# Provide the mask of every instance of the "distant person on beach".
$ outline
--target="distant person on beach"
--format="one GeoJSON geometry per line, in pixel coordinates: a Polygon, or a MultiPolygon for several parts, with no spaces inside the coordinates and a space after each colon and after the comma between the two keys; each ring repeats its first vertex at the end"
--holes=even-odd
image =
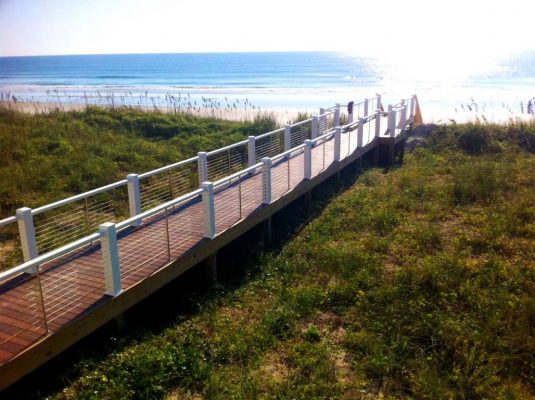
{"type": "Polygon", "coordinates": [[[534,114],[533,105],[533,104],[532,100],[529,100],[528,103],[527,107],[527,111],[528,115],[530,114],[534,114]]]}

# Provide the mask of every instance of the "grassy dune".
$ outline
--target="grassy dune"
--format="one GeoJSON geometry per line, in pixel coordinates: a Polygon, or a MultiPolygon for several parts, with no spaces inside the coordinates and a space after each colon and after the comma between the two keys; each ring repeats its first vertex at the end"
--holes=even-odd
{"type": "Polygon", "coordinates": [[[259,252],[245,267],[245,276],[238,286],[225,282],[210,292],[195,296],[196,310],[166,321],[164,326],[133,328],[120,338],[112,338],[80,358],[74,365],[54,372],[54,380],[36,389],[27,384],[15,388],[20,396],[65,399],[169,398],[174,399],[376,399],[533,399],[535,392],[535,125],[500,126],[454,125],[435,128],[416,150],[406,155],[404,165],[389,171],[370,169],[326,205],[314,204],[318,216],[273,252],[259,252]]]}
{"type": "MultiPolygon", "coordinates": [[[[14,215],[17,208],[24,206],[34,208],[123,179],[130,172],[140,173],[191,157],[199,151],[210,150],[242,140],[249,135],[256,135],[275,129],[276,119],[268,114],[258,116],[253,122],[236,122],[179,114],[148,112],[125,108],[115,109],[89,108],[79,111],[64,112],[60,111],[47,114],[24,114],[0,106],[0,219],[14,215]]],[[[18,241],[16,223],[0,228],[0,271],[22,263],[22,256],[18,241]]]]}
{"type": "Polygon", "coordinates": [[[124,178],[127,173],[135,172],[139,173],[193,156],[199,151],[207,151],[241,140],[246,136],[260,134],[275,128],[275,118],[268,115],[262,116],[251,122],[238,122],[196,117],[185,114],[147,112],[131,109],[115,109],[89,108],[82,111],[58,112],[30,115],[0,107],[0,183],[0,218],[13,214],[15,209],[23,205],[34,207],[107,184],[124,178]]]}
{"type": "Polygon", "coordinates": [[[202,311],[169,323],[165,329],[142,333],[134,332],[110,346],[105,357],[80,361],[65,388],[54,398],[284,398],[478,398],[525,399],[534,397],[535,347],[534,335],[535,307],[535,182],[534,127],[454,126],[435,129],[423,146],[407,156],[404,166],[388,172],[372,169],[363,174],[356,183],[329,204],[323,212],[278,252],[261,256],[244,284],[234,291],[223,286],[209,296],[202,311]]]}

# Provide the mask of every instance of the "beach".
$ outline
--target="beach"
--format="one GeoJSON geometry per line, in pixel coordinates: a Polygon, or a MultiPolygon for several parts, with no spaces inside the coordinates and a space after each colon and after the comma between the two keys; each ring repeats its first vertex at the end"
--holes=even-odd
{"type": "Polygon", "coordinates": [[[393,104],[411,94],[417,93],[425,122],[433,123],[474,121],[503,122],[534,117],[528,111],[529,101],[535,102],[535,71],[529,67],[535,59],[534,52],[516,58],[506,59],[482,72],[467,70],[465,75],[443,73],[438,77],[422,74],[414,69],[387,64],[376,59],[329,52],[295,52],[291,53],[237,53],[159,54],[23,57],[0,57],[0,101],[17,103],[15,108],[25,112],[44,112],[55,109],[72,110],[88,105],[110,107],[125,106],[141,109],[192,113],[198,115],[237,120],[253,117],[263,112],[276,113],[283,120],[299,112],[316,115],[320,108],[381,95],[383,105],[393,104]]]}

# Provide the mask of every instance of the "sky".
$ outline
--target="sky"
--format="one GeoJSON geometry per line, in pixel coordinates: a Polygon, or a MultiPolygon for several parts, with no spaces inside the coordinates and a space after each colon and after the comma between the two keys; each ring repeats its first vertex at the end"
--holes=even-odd
{"type": "Polygon", "coordinates": [[[447,63],[452,67],[461,69],[463,63],[473,69],[483,67],[497,55],[535,49],[532,18],[535,14],[535,2],[524,0],[491,1],[469,0],[391,0],[375,1],[347,0],[331,1],[271,0],[267,1],[239,0],[0,0],[0,56],[75,54],[256,51],[289,51],[332,50],[367,56],[378,56],[396,63],[411,59],[411,65],[420,65],[421,73],[454,57],[458,62],[447,63]]]}

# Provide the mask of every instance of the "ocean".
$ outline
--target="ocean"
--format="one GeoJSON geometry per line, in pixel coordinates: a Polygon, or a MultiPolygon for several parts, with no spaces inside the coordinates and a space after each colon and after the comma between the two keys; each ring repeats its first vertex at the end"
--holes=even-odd
{"type": "Polygon", "coordinates": [[[535,52],[522,54],[499,60],[483,72],[468,71],[462,76],[449,76],[447,67],[435,76],[411,67],[410,60],[402,67],[373,58],[333,52],[280,52],[276,53],[213,53],[93,55],[17,57],[0,57],[0,100],[41,103],[108,104],[148,107],[225,107],[238,109],[271,110],[295,110],[314,112],[320,107],[361,99],[380,93],[385,104],[396,102],[401,98],[416,93],[419,98],[424,118],[430,121],[453,119],[461,120],[471,116],[497,120],[526,114],[528,102],[535,96],[535,52]]]}

